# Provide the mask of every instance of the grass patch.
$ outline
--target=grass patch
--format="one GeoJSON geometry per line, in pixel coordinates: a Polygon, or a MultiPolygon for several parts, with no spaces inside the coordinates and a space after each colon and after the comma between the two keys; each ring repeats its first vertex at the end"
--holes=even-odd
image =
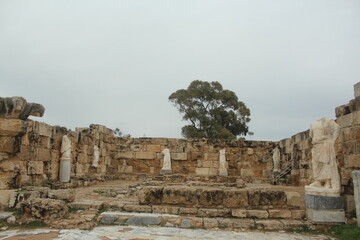
{"type": "Polygon", "coordinates": [[[328,233],[332,236],[334,236],[340,240],[360,240],[360,228],[356,225],[338,225],[340,226],[335,226],[330,228],[328,231],[328,233]]]}
{"type": "Polygon", "coordinates": [[[3,209],[5,212],[13,212],[15,217],[20,217],[23,213],[23,209],[21,208],[11,208],[8,207],[3,209]]]}

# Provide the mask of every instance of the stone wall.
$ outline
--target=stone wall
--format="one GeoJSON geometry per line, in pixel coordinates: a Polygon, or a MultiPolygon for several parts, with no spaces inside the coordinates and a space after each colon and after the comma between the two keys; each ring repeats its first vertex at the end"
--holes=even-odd
{"type": "Polygon", "coordinates": [[[272,150],[275,143],[255,141],[229,141],[198,139],[133,138],[123,138],[115,137],[112,130],[100,125],[92,125],[88,128],[79,128],[74,131],[70,131],[65,128],[29,120],[1,117],[0,122],[0,189],[13,189],[25,184],[42,184],[46,182],[59,180],[60,151],[62,136],[66,135],[70,138],[72,146],[71,178],[73,183],[90,180],[123,177],[139,174],[158,175],[160,171],[163,157],[161,153],[164,148],[170,148],[173,173],[205,176],[218,175],[219,161],[219,150],[226,148],[226,157],[229,166],[228,171],[229,176],[239,176],[249,181],[269,181],[272,165],[272,150]],[[98,167],[93,166],[94,152],[94,146],[98,146],[100,155],[98,167]]]}

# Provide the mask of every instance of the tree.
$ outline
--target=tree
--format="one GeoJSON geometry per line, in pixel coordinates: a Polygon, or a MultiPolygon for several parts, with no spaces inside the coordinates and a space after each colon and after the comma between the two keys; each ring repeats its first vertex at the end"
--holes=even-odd
{"type": "Polygon", "coordinates": [[[183,119],[191,123],[182,128],[182,135],[187,138],[199,138],[222,139],[234,139],[241,135],[246,135],[248,131],[247,123],[250,121],[250,111],[243,102],[239,101],[238,98],[234,92],[229,90],[224,90],[222,86],[219,82],[210,82],[196,80],[191,82],[187,89],[180,89],[173,93],[169,97],[169,101],[173,102],[175,107],[183,114],[183,119]]]}

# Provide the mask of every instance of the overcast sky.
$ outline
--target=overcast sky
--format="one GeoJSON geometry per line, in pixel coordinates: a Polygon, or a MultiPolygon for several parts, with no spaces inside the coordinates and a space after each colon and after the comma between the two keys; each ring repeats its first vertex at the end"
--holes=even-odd
{"type": "Polygon", "coordinates": [[[232,90],[251,109],[250,131],[254,132],[253,140],[280,140],[307,129],[312,121],[322,117],[335,118],[334,109],[353,98],[353,85],[360,80],[360,0],[150,0],[56,0],[30,1],[0,0],[0,97],[23,96],[30,102],[42,103],[46,109],[44,117],[32,119],[69,128],[85,127],[92,123],[101,124],[113,129],[117,127],[135,137],[181,137],[181,127],[186,124],[178,111],[168,100],[168,96],[177,89],[186,88],[192,80],[219,81],[225,89],[232,90]]]}

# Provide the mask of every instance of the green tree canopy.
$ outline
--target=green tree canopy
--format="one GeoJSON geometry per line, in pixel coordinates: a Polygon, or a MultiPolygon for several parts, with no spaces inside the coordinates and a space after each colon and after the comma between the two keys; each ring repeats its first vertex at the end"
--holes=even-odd
{"type": "Polygon", "coordinates": [[[250,121],[250,111],[243,102],[239,101],[238,98],[234,92],[229,90],[224,90],[222,86],[219,82],[210,82],[196,80],[191,82],[187,89],[180,89],[170,95],[169,100],[174,103],[175,107],[183,114],[183,119],[191,123],[182,128],[182,135],[187,138],[199,138],[222,139],[234,139],[241,135],[246,135],[248,131],[247,123],[250,121]]]}

